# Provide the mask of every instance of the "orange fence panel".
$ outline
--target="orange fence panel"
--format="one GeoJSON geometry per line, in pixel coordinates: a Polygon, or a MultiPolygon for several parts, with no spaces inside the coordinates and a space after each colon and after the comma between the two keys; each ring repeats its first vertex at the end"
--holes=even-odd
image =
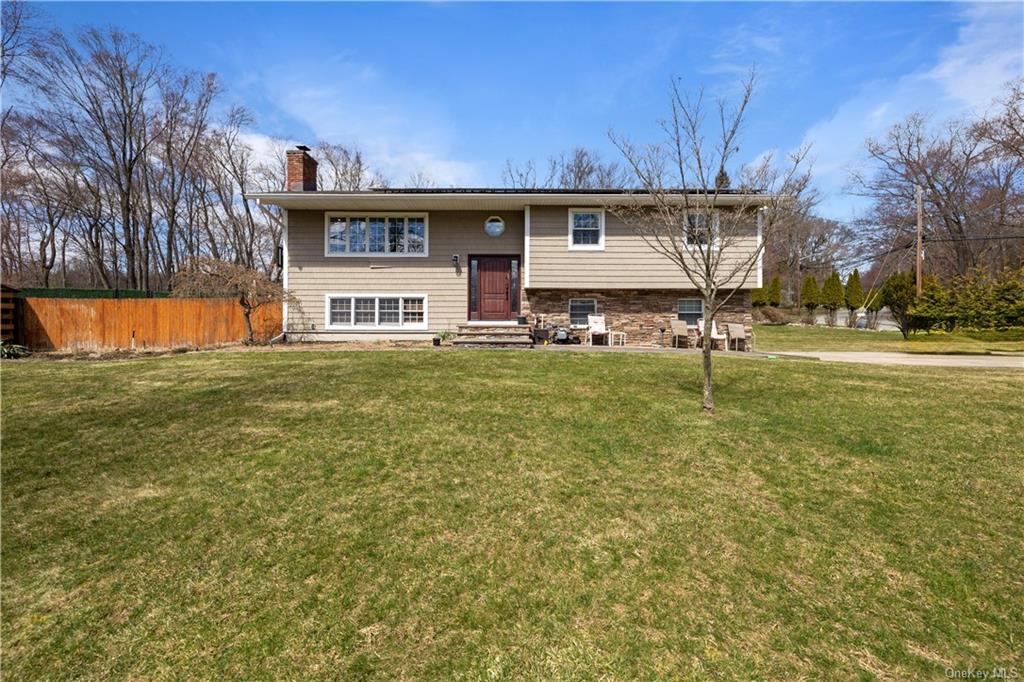
{"type": "MultiPolygon", "coordinates": [[[[38,298],[24,298],[22,321],[25,345],[34,350],[60,350],[93,351],[113,349],[137,349],[211,346],[242,341],[246,335],[242,309],[235,299],[81,299],[38,298]]],[[[257,341],[265,341],[280,333],[282,325],[281,305],[266,305],[254,312],[251,319],[257,341]]]]}

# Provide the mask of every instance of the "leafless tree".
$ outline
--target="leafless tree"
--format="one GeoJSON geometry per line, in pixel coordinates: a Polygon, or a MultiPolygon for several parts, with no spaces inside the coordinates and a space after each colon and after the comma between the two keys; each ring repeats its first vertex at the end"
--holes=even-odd
{"type": "Polygon", "coordinates": [[[198,258],[189,262],[183,270],[175,274],[171,284],[172,294],[176,297],[231,297],[237,300],[242,309],[246,327],[247,343],[255,343],[255,336],[251,317],[254,312],[265,305],[281,303],[286,297],[286,293],[280,284],[272,281],[262,272],[245,266],[210,258],[198,258]]]}
{"type": "Polygon", "coordinates": [[[158,50],[137,37],[114,29],[106,30],[86,29],[75,42],[59,31],[53,31],[34,53],[27,69],[27,77],[37,84],[41,104],[37,119],[57,142],[67,161],[100,176],[116,199],[120,229],[119,244],[124,255],[127,286],[134,287],[148,283],[150,251],[146,236],[140,233],[139,208],[140,176],[150,144],[163,132],[150,118],[146,103],[156,95],[159,81],[167,71],[158,50]]]}
{"type": "Polygon", "coordinates": [[[417,171],[410,174],[406,185],[410,188],[421,189],[427,189],[436,186],[436,183],[430,175],[422,171],[417,171]]]}
{"type": "Polygon", "coordinates": [[[1022,197],[1024,193],[1024,158],[1013,152],[1013,129],[1019,113],[1010,108],[1002,119],[1008,127],[963,119],[951,121],[941,126],[932,126],[924,115],[914,114],[895,126],[881,139],[866,141],[871,166],[853,173],[851,180],[854,191],[873,200],[871,219],[876,226],[876,245],[884,248],[915,232],[915,187],[923,187],[927,250],[926,262],[931,273],[944,277],[963,276],[980,266],[996,271],[1019,264],[1022,252],[1020,241],[1014,242],[1010,237],[1020,233],[1022,197]],[[1004,144],[995,140],[1003,137],[999,130],[1011,131],[1004,144]]]}
{"type": "Polygon", "coordinates": [[[977,135],[996,147],[1002,153],[1024,160],[1024,77],[1020,77],[1007,84],[1008,93],[997,104],[997,109],[994,115],[985,118],[976,125],[975,131],[977,135]]]}
{"type": "Polygon", "coordinates": [[[511,159],[507,159],[502,175],[505,187],[513,189],[535,189],[537,185],[536,171],[534,162],[531,160],[519,165],[515,164],[511,159]]]}
{"type": "Polygon", "coordinates": [[[799,301],[799,289],[804,277],[809,273],[822,279],[833,270],[843,271],[858,264],[860,256],[865,253],[861,241],[853,228],[846,224],[814,215],[809,207],[789,211],[785,219],[780,220],[775,230],[765,238],[763,265],[766,280],[778,275],[783,283],[783,300],[797,305],[799,301]]]}
{"type": "MultiPolygon", "coordinates": [[[[582,147],[576,147],[568,152],[549,157],[547,164],[548,168],[546,179],[540,186],[546,188],[579,190],[621,188],[630,178],[629,171],[616,161],[604,161],[598,152],[582,147]]],[[[534,189],[538,187],[536,167],[532,160],[517,165],[509,158],[502,173],[504,186],[515,189],[534,189]]]]}
{"type": "Polygon", "coordinates": [[[763,237],[770,236],[783,221],[788,220],[810,183],[810,174],[806,167],[807,147],[796,150],[781,164],[768,152],[738,170],[738,186],[728,191],[716,185],[715,178],[721,169],[734,168],[746,110],[754,92],[755,76],[752,71],[736,100],[720,99],[709,109],[702,90],[691,96],[675,78],[670,88],[671,116],[662,123],[663,141],[641,147],[614,133],[611,138],[620,151],[640,191],[629,195],[621,206],[612,207],[611,212],[631,227],[653,250],[669,259],[680,269],[680,285],[697,289],[704,303],[703,409],[710,414],[714,409],[711,339],[712,324],[719,311],[741,288],[748,288],[763,253],[764,239],[758,239],[759,228],[763,237]],[[713,114],[714,124],[707,123],[708,114],[713,114]]]}
{"type": "Polygon", "coordinates": [[[582,147],[578,147],[565,154],[550,158],[546,186],[556,188],[578,190],[620,188],[624,185],[629,177],[629,173],[616,162],[604,162],[598,153],[582,147]]]}
{"type": "Polygon", "coordinates": [[[361,150],[334,143],[319,141],[313,148],[312,152],[318,162],[318,187],[323,190],[334,191],[353,191],[388,186],[385,177],[369,167],[361,150]]]}
{"type": "Polygon", "coordinates": [[[0,9],[0,31],[2,38],[0,45],[0,87],[6,84],[8,78],[19,78],[22,74],[21,68],[38,38],[39,13],[36,6],[23,0],[5,0],[0,9]]]}
{"type": "Polygon", "coordinates": [[[182,237],[186,244],[192,240],[191,223],[184,220],[188,215],[186,196],[196,176],[197,162],[201,149],[208,141],[210,107],[219,91],[215,76],[211,73],[201,77],[191,73],[181,73],[168,78],[161,88],[158,112],[161,134],[156,140],[147,165],[150,193],[156,204],[156,209],[149,214],[161,219],[163,232],[162,275],[166,282],[182,263],[183,259],[193,255],[185,245],[186,254],[182,255],[182,237]]]}

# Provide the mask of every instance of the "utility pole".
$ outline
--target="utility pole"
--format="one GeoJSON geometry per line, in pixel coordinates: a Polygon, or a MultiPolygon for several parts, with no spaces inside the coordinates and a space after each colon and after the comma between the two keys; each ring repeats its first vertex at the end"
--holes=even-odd
{"type": "Polygon", "coordinates": [[[923,258],[923,191],[921,186],[917,184],[916,189],[917,219],[916,263],[916,296],[921,297],[923,290],[922,266],[923,258]]]}

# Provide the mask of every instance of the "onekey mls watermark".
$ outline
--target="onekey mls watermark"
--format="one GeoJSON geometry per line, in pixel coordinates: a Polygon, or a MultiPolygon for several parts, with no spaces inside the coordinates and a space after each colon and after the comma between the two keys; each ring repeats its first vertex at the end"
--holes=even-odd
{"type": "Polygon", "coordinates": [[[973,666],[969,666],[965,668],[949,667],[945,668],[945,676],[950,679],[969,680],[1015,680],[1020,678],[1020,672],[1018,668],[1014,667],[1002,667],[998,666],[987,668],[978,668],[973,666]]]}

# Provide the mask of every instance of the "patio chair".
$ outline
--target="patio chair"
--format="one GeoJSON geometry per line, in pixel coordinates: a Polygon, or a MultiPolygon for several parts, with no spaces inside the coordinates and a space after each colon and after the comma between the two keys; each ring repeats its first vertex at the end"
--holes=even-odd
{"type": "Polygon", "coordinates": [[[672,336],[671,341],[672,347],[678,348],[681,339],[684,348],[689,348],[690,344],[689,335],[689,330],[686,321],[677,319],[670,321],[671,331],[672,336]]]}
{"type": "Polygon", "coordinates": [[[741,324],[729,323],[727,326],[727,333],[728,337],[727,346],[727,350],[730,346],[735,345],[736,351],[740,350],[739,346],[742,341],[744,351],[748,350],[748,341],[745,332],[745,327],[741,324]]]}
{"type": "MultiPolygon", "coordinates": [[[[716,321],[712,319],[711,330],[711,335],[710,339],[702,339],[702,342],[710,342],[713,350],[717,341],[722,341],[726,351],[728,348],[728,338],[726,334],[719,334],[716,321]]],[[[698,327],[701,333],[704,328],[704,319],[698,319],[698,327]]]]}
{"type": "Polygon", "coordinates": [[[594,314],[588,314],[588,325],[586,335],[586,341],[587,345],[593,346],[594,336],[603,336],[607,345],[610,339],[608,328],[607,329],[604,315],[594,314]]]}

